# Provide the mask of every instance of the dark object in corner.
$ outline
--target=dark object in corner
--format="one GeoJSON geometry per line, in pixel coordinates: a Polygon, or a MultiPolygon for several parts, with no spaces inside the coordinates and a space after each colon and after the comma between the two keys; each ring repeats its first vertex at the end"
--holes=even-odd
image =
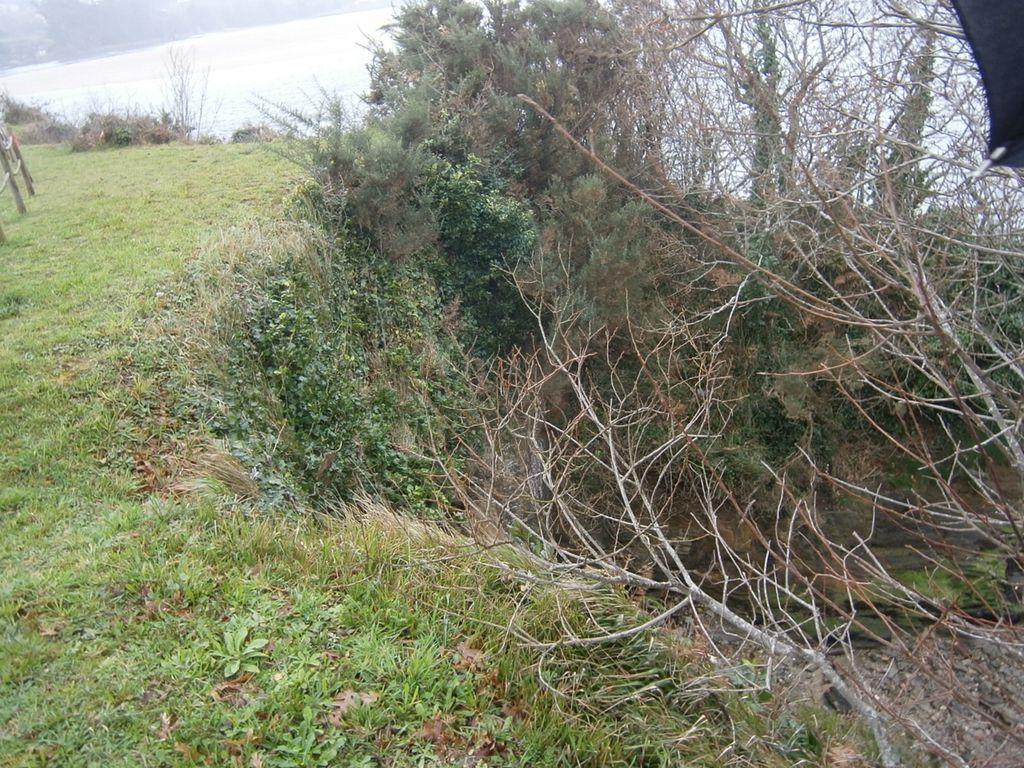
{"type": "Polygon", "coordinates": [[[1013,167],[1024,167],[1024,35],[1024,4],[1019,0],[952,0],[981,73],[988,103],[990,123],[989,140],[989,160],[981,170],[991,164],[1013,167]]]}

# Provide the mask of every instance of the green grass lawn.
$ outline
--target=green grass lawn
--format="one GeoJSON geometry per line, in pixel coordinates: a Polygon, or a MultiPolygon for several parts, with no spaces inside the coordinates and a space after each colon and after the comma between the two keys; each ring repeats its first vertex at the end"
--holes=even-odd
{"type": "Polygon", "coordinates": [[[515,580],[499,567],[499,560],[457,537],[410,523],[371,503],[349,521],[321,522],[285,510],[258,512],[212,489],[174,495],[152,481],[160,461],[186,460],[190,443],[203,435],[179,405],[173,352],[159,318],[175,304],[182,271],[204,242],[224,227],[280,217],[296,169],[260,147],[174,145],[77,154],[55,147],[28,147],[24,153],[38,184],[27,215],[17,216],[9,199],[0,201],[0,218],[9,241],[0,247],[0,765],[422,766],[427,765],[786,765],[824,762],[831,748],[846,748],[848,726],[791,713],[780,703],[712,692],[725,678],[710,677],[701,646],[646,635],[616,644],[542,651],[523,645],[522,635],[554,641],[567,626],[585,635],[635,620],[629,600],[614,591],[577,594],[515,580]]]}

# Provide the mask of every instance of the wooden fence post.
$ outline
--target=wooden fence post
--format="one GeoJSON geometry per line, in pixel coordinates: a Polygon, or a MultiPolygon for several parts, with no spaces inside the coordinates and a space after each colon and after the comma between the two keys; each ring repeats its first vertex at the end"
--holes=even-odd
{"type": "MultiPolygon", "coordinates": [[[[29,194],[34,196],[35,192],[33,179],[25,163],[16,139],[3,123],[0,123],[0,167],[4,173],[3,181],[0,185],[0,192],[9,185],[19,213],[26,214],[27,210],[16,177],[20,173],[24,180],[29,194]]],[[[0,243],[6,242],[6,235],[0,225],[0,243]]]]}
{"type": "Polygon", "coordinates": [[[4,151],[0,151],[0,163],[5,175],[5,182],[9,185],[19,213],[27,213],[26,207],[11,166],[7,149],[6,147],[4,151]]]}
{"type": "Polygon", "coordinates": [[[34,180],[25,162],[21,152],[19,142],[14,134],[10,132],[10,138],[14,156],[20,169],[30,196],[35,196],[34,180]]]}

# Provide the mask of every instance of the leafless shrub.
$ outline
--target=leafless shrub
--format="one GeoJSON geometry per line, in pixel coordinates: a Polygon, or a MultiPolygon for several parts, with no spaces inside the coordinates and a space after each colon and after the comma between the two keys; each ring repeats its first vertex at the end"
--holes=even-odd
{"type": "Polygon", "coordinates": [[[126,112],[89,113],[71,143],[72,151],[87,151],[98,148],[121,147],[146,144],[168,144],[178,136],[166,122],[149,115],[126,112]]]}
{"type": "Polygon", "coordinates": [[[0,93],[0,115],[5,123],[15,128],[19,141],[23,144],[44,144],[59,143],[70,140],[76,135],[76,129],[68,121],[53,114],[43,106],[29,103],[16,99],[5,93],[0,93]]]}
{"type": "Polygon", "coordinates": [[[197,68],[194,50],[172,46],[168,49],[164,76],[167,104],[166,111],[169,117],[170,126],[184,139],[194,139],[203,135],[210,118],[208,96],[210,70],[197,68]]]}

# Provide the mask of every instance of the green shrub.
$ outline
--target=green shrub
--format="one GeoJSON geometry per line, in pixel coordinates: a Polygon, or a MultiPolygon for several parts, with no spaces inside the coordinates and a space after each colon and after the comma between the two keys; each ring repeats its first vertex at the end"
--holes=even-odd
{"type": "Polygon", "coordinates": [[[463,165],[454,165],[445,159],[437,159],[429,167],[426,187],[429,192],[428,204],[437,224],[441,249],[433,270],[443,300],[447,303],[458,301],[468,326],[463,329],[462,338],[479,353],[486,355],[504,352],[514,345],[523,343],[535,329],[535,321],[508,275],[511,270],[530,259],[536,242],[536,234],[531,214],[525,205],[504,193],[500,181],[487,171],[480,159],[471,155],[463,165]]]}
{"type": "Polygon", "coordinates": [[[294,253],[273,261],[266,253],[248,252],[233,274],[220,277],[235,287],[214,311],[214,353],[207,361],[218,368],[214,383],[225,405],[210,414],[216,429],[261,479],[264,491],[272,495],[299,494],[319,507],[364,492],[389,499],[407,509],[434,517],[445,503],[445,491],[433,455],[448,455],[464,404],[466,368],[456,343],[438,332],[436,293],[424,264],[389,262],[353,237],[325,239],[309,253],[294,253]]]}

